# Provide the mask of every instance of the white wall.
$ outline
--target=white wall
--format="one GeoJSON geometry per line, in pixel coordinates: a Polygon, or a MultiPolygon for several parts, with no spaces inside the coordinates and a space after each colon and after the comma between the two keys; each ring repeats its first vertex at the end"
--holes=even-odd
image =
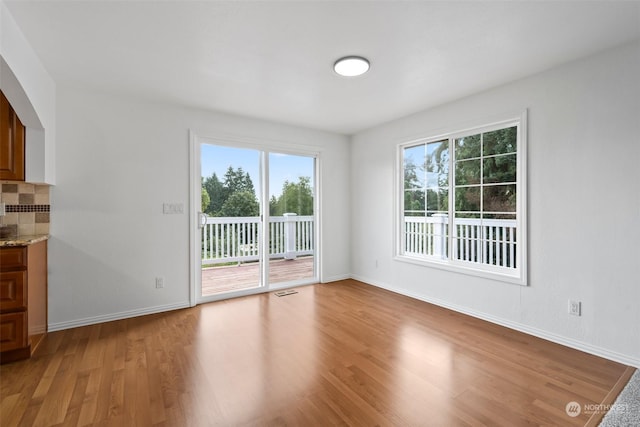
{"type": "Polygon", "coordinates": [[[52,189],[51,237],[49,255],[49,326],[52,330],[185,306],[189,304],[189,215],[162,215],[162,202],[180,202],[189,207],[189,128],[199,135],[274,140],[283,144],[320,147],[323,209],[322,250],[322,279],[327,280],[348,277],[350,272],[348,215],[344,214],[349,203],[348,182],[349,149],[348,137],[222,114],[185,109],[63,86],[58,88],[57,186],[52,189]],[[165,277],[165,288],[156,290],[154,280],[157,275],[165,277]]]}
{"type": "Polygon", "coordinates": [[[640,366],[640,181],[640,43],[628,45],[519,81],[371,129],[353,136],[351,156],[352,204],[352,271],[355,278],[408,295],[430,301],[614,359],[640,366]],[[463,129],[468,123],[492,119],[528,108],[529,286],[525,287],[394,261],[394,164],[397,144],[418,137],[434,136],[445,130],[463,129]],[[573,317],[566,313],[569,298],[582,301],[583,317],[573,317]]]}
{"type": "Polygon", "coordinates": [[[4,3],[0,0],[0,87],[27,129],[26,134],[26,178],[27,182],[55,184],[55,139],[56,135],[55,84],[30,46],[4,3]]]}

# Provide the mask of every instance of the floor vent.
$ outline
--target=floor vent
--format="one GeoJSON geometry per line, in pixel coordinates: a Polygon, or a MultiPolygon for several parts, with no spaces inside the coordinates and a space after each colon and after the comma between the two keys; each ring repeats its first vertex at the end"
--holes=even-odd
{"type": "Polygon", "coordinates": [[[275,292],[275,295],[279,297],[290,295],[298,293],[298,291],[289,289],[291,290],[286,290],[275,292]]]}

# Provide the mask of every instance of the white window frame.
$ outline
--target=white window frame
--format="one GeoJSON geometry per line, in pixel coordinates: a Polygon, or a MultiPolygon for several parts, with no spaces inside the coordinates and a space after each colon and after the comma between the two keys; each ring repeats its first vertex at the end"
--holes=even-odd
{"type": "Polygon", "coordinates": [[[525,111],[520,114],[486,124],[466,128],[428,137],[414,139],[400,143],[397,148],[396,179],[396,201],[395,230],[396,242],[395,259],[401,261],[455,272],[525,286],[527,285],[527,178],[527,116],[525,111]],[[404,184],[404,160],[403,156],[405,148],[445,140],[449,140],[448,218],[454,218],[455,202],[455,163],[454,142],[456,138],[517,126],[516,185],[516,268],[499,267],[495,265],[457,260],[453,257],[454,239],[454,221],[448,221],[447,242],[448,256],[444,258],[440,256],[405,254],[404,210],[405,193],[404,184]]]}

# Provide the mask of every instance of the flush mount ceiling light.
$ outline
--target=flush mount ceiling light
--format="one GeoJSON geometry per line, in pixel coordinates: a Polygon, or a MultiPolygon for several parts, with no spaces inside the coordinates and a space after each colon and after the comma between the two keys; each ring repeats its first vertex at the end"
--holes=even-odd
{"type": "Polygon", "coordinates": [[[341,76],[350,77],[360,76],[368,71],[370,67],[369,61],[365,58],[357,56],[348,56],[338,59],[334,64],[334,71],[341,76]]]}

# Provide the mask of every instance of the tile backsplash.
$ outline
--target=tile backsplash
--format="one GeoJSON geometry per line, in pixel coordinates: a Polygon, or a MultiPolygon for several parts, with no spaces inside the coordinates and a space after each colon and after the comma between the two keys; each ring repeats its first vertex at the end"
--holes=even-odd
{"type": "Polygon", "coordinates": [[[50,214],[50,186],[37,184],[24,183],[20,183],[9,181],[0,181],[0,202],[5,204],[5,215],[0,217],[0,224],[11,237],[38,234],[49,234],[50,214]]]}

